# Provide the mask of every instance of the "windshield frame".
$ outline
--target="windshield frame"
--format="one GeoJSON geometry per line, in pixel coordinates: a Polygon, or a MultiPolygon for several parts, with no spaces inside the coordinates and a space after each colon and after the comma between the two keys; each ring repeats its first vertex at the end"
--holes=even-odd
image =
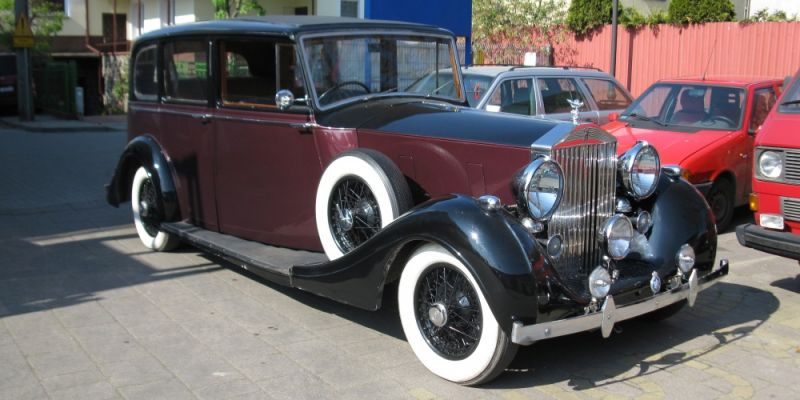
{"type": "Polygon", "coordinates": [[[298,35],[296,40],[303,71],[306,88],[306,94],[315,108],[320,111],[326,111],[352,103],[375,97],[390,96],[404,96],[422,98],[434,98],[449,102],[461,104],[466,103],[466,97],[461,70],[461,65],[454,36],[450,35],[404,29],[381,29],[377,30],[343,31],[330,31],[323,33],[314,33],[298,35]],[[306,50],[306,40],[324,37],[350,37],[382,36],[403,36],[433,38],[446,41],[450,49],[451,66],[458,80],[462,99],[443,96],[431,95],[424,96],[416,93],[397,91],[386,93],[367,93],[363,95],[351,97],[330,103],[323,106],[319,102],[318,94],[311,75],[310,65],[306,50]]]}
{"type": "Polygon", "coordinates": [[[783,114],[800,114],[800,106],[781,105],[784,102],[794,100],[800,100],[800,69],[793,79],[792,82],[787,89],[785,89],[777,103],[777,112],[783,114]],[[790,97],[795,97],[791,99],[790,97]]]}
{"type": "Polygon", "coordinates": [[[642,123],[652,125],[656,130],[671,131],[678,131],[692,133],[702,130],[725,131],[737,131],[743,129],[744,121],[749,103],[748,100],[749,94],[747,88],[742,86],[721,84],[706,82],[690,82],[660,81],[653,84],[644,92],[635,99],[620,115],[620,120],[629,123],[642,123]],[[630,117],[633,112],[644,99],[648,95],[658,87],[665,87],[669,87],[669,92],[663,104],[662,102],[662,109],[666,105],[667,100],[671,101],[672,114],[674,114],[674,109],[679,99],[677,98],[682,88],[687,87],[721,88],[738,90],[743,95],[740,107],[739,122],[736,126],[727,128],[721,127],[675,124],[674,122],[664,121],[657,117],[658,122],[652,121],[646,121],[630,117]],[[657,123],[661,121],[664,125],[657,123]]]}

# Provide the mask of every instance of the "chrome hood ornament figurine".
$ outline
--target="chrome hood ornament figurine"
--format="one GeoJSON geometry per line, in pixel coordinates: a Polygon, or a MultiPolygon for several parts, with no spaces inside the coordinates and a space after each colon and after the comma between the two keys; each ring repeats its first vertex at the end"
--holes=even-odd
{"type": "Polygon", "coordinates": [[[579,110],[584,104],[581,100],[577,99],[567,99],[567,101],[571,107],[572,108],[571,113],[572,121],[574,125],[578,125],[579,123],[579,110]]]}

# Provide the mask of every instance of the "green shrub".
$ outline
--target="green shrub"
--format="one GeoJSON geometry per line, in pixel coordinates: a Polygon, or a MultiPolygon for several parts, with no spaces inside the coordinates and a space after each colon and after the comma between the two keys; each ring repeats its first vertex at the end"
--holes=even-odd
{"type": "Polygon", "coordinates": [[[597,28],[612,22],[612,12],[613,0],[572,0],[567,13],[567,27],[578,35],[583,35],[597,28]]]}
{"type": "Polygon", "coordinates": [[[672,0],[669,4],[668,13],[670,22],[683,24],[688,23],[720,22],[725,21],[733,21],[735,17],[734,4],[729,0],[672,0]]]}

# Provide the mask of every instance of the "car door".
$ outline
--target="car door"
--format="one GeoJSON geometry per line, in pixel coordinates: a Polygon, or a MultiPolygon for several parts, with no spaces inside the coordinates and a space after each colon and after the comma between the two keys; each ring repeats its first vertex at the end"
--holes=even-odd
{"type": "Polygon", "coordinates": [[[772,108],[777,101],[778,94],[774,85],[756,87],[753,91],[748,102],[747,115],[744,122],[742,137],[737,143],[736,153],[746,162],[740,163],[736,172],[737,178],[741,175],[741,182],[737,182],[737,187],[742,189],[737,191],[738,198],[743,202],[751,191],[753,164],[753,148],[755,136],[772,108]]]}
{"type": "Polygon", "coordinates": [[[218,41],[219,77],[219,98],[215,124],[216,132],[217,178],[216,193],[221,231],[247,239],[288,247],[301,248],[320,247],[316,232],[314,213],[316,187],[321,175],[321,167],[312,133],[308,128],[309,116],[308,108],[301,106],[281,110],[275,104],[275,94],[282,89],[291,90],[298,99],[306,96],[302,84],[302,75],[295,76],[296,55],[294,44],[276,39],[258,39],[223,38],[218,41]]]}
{"type": "Polygon", "coordinates": [[[587,94],[592,100],[598,114],[598,123],[602,125],[608,122],[608,115],[612,112],[622,113],[632,102],[631,97],[615,80],[592,77],[582,77],[579,81],[587,94]]]}
{"type": "Polygon", "coordinates": [[[176,174],[180,204],[182,215],[196,225],[215,230],[218,226],[214,189],[214,149],[215,143],[212,116],[213,111],[209,106],[210,83],[208,66],[210,44],[208,40],[203,38],[179,38],[163,42],[161,48],[161,82],[162,86],[161,109],[155,113],[157,138],[168,156],[176,174]]]}
{"type": "Polygon", "coordinates": [[[567,100],[580,100],[584,105],[579,109],[579,122],[591,122],[596,123],[600,120],[597,111],[592,110],[590,101],[585,96],[575,78],[567,77],[546,76],[536,78],[536,83],[538,99],[540,103],[539,114],[548,118],[568,121],[572,121],[571,107],[567,100]]]}

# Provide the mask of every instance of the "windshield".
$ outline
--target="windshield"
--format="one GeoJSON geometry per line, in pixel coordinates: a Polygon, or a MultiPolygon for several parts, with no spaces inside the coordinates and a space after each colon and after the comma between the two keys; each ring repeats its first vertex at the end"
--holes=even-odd
{"type": "Polygon", "coordinates": [[[620,119],[633,124],[647,124],[653,128],[672,129],[670,128],[733,130],[741,127],[744,106],[745,94],[744,89],[732,87],[689,84],[654,84],[642,95],[621,115],[620,119]]]}
{"type": "MultiPolygon", "coordinates": [[[[448,97],[458,99],[453,81],[453,75],[451,69],[433,71],[416,81],[406,89],[406,92],[426,95],[435,95],[448,97]]],[[[470,107],[476,107],[492,82],[493,78],[488,76],[463,73],[463,78],[467,100],[470,107]]]]}
{"type": "Polygon", "coordinates": [[[329,36],[309,38],[304,41],[304,52],[314,95],[319,106],[326,108],[338,103],[380,93],[407,94],[412,92],[417,95],[421,92],[408,91],[410,86],[428,75],[433,75],[433,84],[437,84],[427,95],[464,102],[464,94],[457,75],[458,68],[457,59],[451,38],[413,35],[372,34],[366,35],[329,36]]]}
{"type": "Polygon", "coordinates": [[[800,113],[800,72],[795,78],[793,83],[791,86],[781,98],[779,107],[778,111],[782,113],[800,113]]]}

